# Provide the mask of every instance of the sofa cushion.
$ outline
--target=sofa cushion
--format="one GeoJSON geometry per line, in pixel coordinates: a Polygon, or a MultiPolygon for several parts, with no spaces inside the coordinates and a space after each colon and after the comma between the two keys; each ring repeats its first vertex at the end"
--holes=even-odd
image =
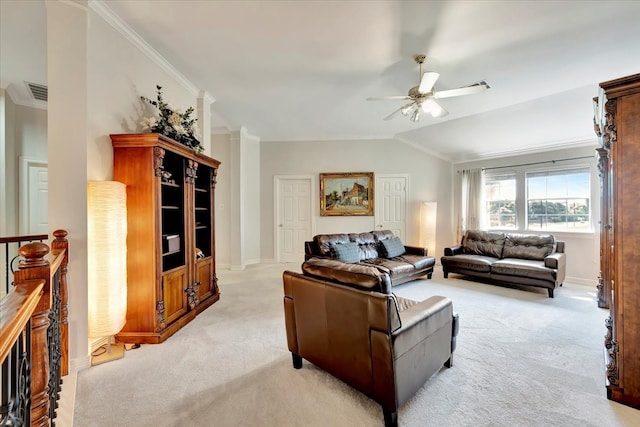
{"type": "Polygon", "coordinates": [[[332,256],[337,259],[347,263],[358,263],[360,260],[360,253],[359,248],[357,243],[353,242],[346,243],[342,243],[334,244],[331,247],[332,252],[332,256]]]}
{"type": "Polygon", "coordinates": [[[412,264],[416,270],[421,270],[431,268],[435,265],[435,257],[428,257],[426,256],[409,254],[405,253],[400,258],[403,260],[412,264]]]}
{"type": "Polygon", "coordinates": [[[552,235],[542,235],[524,234],[510,233],[506,235],[502,257],[505,258],[512,258],[536,260],[544,260],[544,258],[555,251],[555,237],[552,235]]]}
{"type": "Polygon", "coordinates": [[[494,263],[491,267],[491,273],[495,274],[524,277],[552,282],[556,282],[557,273],[555,269],[546,268],[543,261],[512,258],[505,258],[494,263]]]}
{"type": "Polygon", "coordinates": [[[369,232],[363,233],[351,233],[348,235],[351,242],[357,243],[360,253],[360,260],[365,260],[375,258],[377,258],[379,255],[377,248],[377,244],[373,234],[369,232]]]}
{"type": "Polygon", "coordinates": [[[400,257],[392,259],[382,258],[378,258],[366,260],[360,264],[366,264],[378,267],[382,271],[386,273],[393,278],[402,276],[406,276],[411,274],[415,271],[415,267],[411,264],[405,261],[400,257]]]}
{"type": "Polygon", "coordinates": [[[375,291],[387,294],[391,294],[391,281],[389,275],[375,267],[361,264],[349,264],[338,260],[326,258],[311,258],[303,263],[301,267],[303,274],[317,278],[322,280],[326,280],[350,286],[354,288],[371,291],[375,291]]]}
{"type": "Polygon", "coordinates": [[[500,232],[480,231],[466,231],[462,244],[464,253],[469,254],[489,256],[497,258],[501,258],[504,244],[505,244],[505,233],[500,232]]]}
{"type": "Polygon", "coordinates": [[[331,246],[340,243],[349,243],[350,241],[348,234],[322,234],[314,236],[314,240],[319,251],[322,256],[331,257],[331,246]]]}
{"type": "Polygon", "coordinates": [[[462,269],[485,273],[490,273],[492,266],[497,261],[497,258],[480,255],[466,254],[459,254],[461,255],[449,256],[444,256],[440,259],[446,271],[447,270],[462,269]]]}
{"type": "Polygon", "coordinates": [[[381,241],[382,248],[386,258],[390,258],[397,257],[404,254],[406,251],[404,246],[399,237],[396,236],[390,239],[386,239],[381,241]]]}

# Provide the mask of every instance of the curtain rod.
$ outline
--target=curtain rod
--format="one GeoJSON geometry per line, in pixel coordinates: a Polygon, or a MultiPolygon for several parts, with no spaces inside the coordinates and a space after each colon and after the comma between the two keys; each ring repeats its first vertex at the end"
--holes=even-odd
{"type": "Polygon", "coordinates": [[[580,157],[568,158],[562,159],[536,162],[521,164],[502,166],[492,167],[486,168],[482,168],[483,171],[490,170],[505,168],[508,168],[524,166],[536,165],[540,164],[553,163],[564,161],[584,159],[591,159],[594,157],[592,156],[584,156],[580,157]]]}

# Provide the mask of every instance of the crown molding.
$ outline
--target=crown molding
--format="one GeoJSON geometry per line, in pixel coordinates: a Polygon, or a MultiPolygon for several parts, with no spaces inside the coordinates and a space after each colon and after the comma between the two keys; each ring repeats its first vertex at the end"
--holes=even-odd
{"type": "Polygon", "coordinates": [[[585,147],[598,145],[598,140],[595,136],[592,138],[570,139],[553,141],[551,143],[513,150],[485,153],[479,154],[469,159],[460,159],[453,162],[453,164],[468,163],[470,162],[510,157],[525,155],[538,154],[541,152],[555,151],[560,150],[585,147]]]}
{"type": "Polygon", "coordinates": [[[103,0],[89,0],[89,7],[99,16],[123,36],[149,58],[172,77],[195,97],[199,96],[200,90],[183,74],[179,71],[157,51],[152,47],[137,33],[122,20],[116,13],[111,10],[103,0]]]}
{"type": "Polygon", "coordinates": [[[198,98],[200,99],[201,98],[202,99],[210,105],[216,102],[216,100],[211,94],[204,90],[200,90],[198,94],[198,98]]]}

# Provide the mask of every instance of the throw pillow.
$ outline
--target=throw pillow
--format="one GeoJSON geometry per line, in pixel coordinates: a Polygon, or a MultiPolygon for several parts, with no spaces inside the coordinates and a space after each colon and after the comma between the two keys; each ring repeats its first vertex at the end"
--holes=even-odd
{"type": "Polygon", "coordinates": [[[390,239],[382,240],[381,243],[387,258],[391,258],[403,255],[406,251],[404,246],[399,237],[396,236],[390,239]]]}
{"type": "Polygon", "coordinates": [[[341,243],[332,245],[332,252],[334,257],[344,262],[349,263],[358,263],[360,260],[360,255],[359,251],[358,244],[354,242],[350,242],[348,243],[341,243]]]}

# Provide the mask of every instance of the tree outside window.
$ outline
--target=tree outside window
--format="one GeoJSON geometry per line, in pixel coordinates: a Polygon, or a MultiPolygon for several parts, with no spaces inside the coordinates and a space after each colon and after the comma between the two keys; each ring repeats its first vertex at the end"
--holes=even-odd
{"type": "Polygon", "coordinates": [[[590,173],[589,166],[577,168],[532,172],[526,174],[527,197],[527,229],[532,230],[559,231],[582,231],[590,229],[590,173]]]}

